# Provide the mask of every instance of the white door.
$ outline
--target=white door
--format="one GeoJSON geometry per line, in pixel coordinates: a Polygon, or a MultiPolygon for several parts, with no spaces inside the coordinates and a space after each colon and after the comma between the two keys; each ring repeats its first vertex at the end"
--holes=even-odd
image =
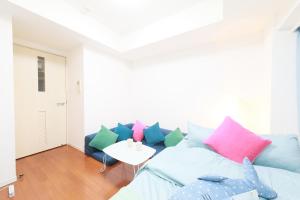
{"type": "Polygon", "coordinates": [[[63,57],[16,45],[14,45],[14,62],[15,84],[15,99],[16,133],[16,157],[18,158],[26,156],[66,144],[66,111],[65,70],[65,58],[63,57]]]}

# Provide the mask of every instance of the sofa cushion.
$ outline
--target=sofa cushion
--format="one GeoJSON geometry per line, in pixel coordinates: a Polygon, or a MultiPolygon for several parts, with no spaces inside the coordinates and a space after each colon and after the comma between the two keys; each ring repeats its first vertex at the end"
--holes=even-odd
{"type": "Polygon", "coordinates": [[[92,154],[91,156],[97,160],[103,163],[104,163],[104,157],[105,155],[106,163],[105,161],[106,165],[110,165],[109,166],[114,164],[119,161],[110,156],[106,154],[102,151],[97,151],[93,153],[92,154]]]}
{"type": "Polygon", "coordinates": [[[118,123],[118,125],[114,130],[115,133],[119,135],[118,136],[117,141],[127,140],[128,138],[132,138],[133,133],[132,129],[129,128],[125,125],[121,125],[123,124],[118,123]]]}
{"type": "Polygon", "coordinates": [[[150,145],[153,145],[158,143],[164,141],[165,136],[164,135],[161,131],[159,125],[158,121],[157,123],[156,123],[148,128],[144,130],[144,134],[146,142],[150,145]]]}
{"type": "Polygon", "coordinates": [[[115,143],[117,141],[118,135],[105,127],[105,126],[102,125],[100,130],[92,140],[89,144],[89,146],[93,147],[99,150],[103,150],[106,147],[110,145],[115,143]]]}
{"type": "Polygon", "coordinates": [[[184,137],[182,133],[178,127],[177,129],[171,132],[167,135],[165,137],[164,143],[166,147],[176,146],[184,137]]]}
{"type": "Polygon", "coordinates": [[[263,138],[257,135],[246,129],[236,122],[229,117],[226,117],[223,122],[208,139],[205,140],[204,143],[211,147],[215,151],[220,154],[230,159],[239,163],[242,163],[244,158],[247,156],[252,163],[258,155],[270,144],[272,143],[271,141],[263,138]]]}
{"type": "Polygon", "coordinates": [[[169,134],[169,133],[172,131],[168,129],[160,128],[162,134],[163,133],[165,135],[169,134]]]}
{"type": "Polygon", "coordinates": [[[156,144],[153,145],[149,144],[144,140],[143,139],[143,144],[150,147],[155,149],[156,151],[154,155],[153,156],[157,155],[159,153],[163,150],[165,149],[165,147],[164,142],[160,142],[156,144]]]}
{"type": "Polygon", "coordinates": [[[96,135],[98,133],[95,133],[85,136],[85,142],[84,146],[85,150],[84,148],[85,154],[86,154],[90,156],[91,156],[93,152],[98,151],[98,150],[93,147],[90,147],[89,144],[96,135]]]}

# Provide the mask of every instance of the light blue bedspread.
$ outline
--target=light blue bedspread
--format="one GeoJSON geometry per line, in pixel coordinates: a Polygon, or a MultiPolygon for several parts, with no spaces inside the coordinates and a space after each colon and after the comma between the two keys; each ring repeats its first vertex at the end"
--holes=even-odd
{"type": "MultiPolygon", "coordinates": [[[[167,148],[147,163],[144,169],[142,169],[136,179],[127,186],[120,192],[111,199],[117,199],[125,193],[127,192],[135,194],[136,200],[167,200],[175,190],[184,185],[189,184],[197,180],[198,177],[206,175],[218,175],[233,178],[243,178],[243,174],[242,165],[229,160],[213,152],[203,148],[184,148],[182,146],[167,148]]],[[[278,194],[278,200],[300,200],[300,174],[284,170],[266,167],[254,166],[261,180],[267,185],[274,189],[278,194]]]]}

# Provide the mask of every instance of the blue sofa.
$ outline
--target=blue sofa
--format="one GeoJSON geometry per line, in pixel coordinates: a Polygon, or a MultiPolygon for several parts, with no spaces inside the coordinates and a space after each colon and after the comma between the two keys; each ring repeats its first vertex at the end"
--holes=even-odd
{"type": "MultiPolygon", "coordinates": [[[[103,159],[105,154],[104,152],[89,146],[90,141],[94,138],[97,133],[95,133],[85,136],[85,154],[101,162],[103,162],[103,159]]],[[[155,149],[156,149],[156,154],[155,152],[154,156],[160,152],[165,148],[164,142],[160,142],[160,143],[154,145],[150,145],[146,143],[145,138],[142,142],[143,144],[151,147],[155,149]]],[[[118,161],[108,155],[106,155],[106,165],[112,165],[116,163],[118,161]]],[[[170,131],[171,130],[163,129],[161,127],[161,132],[165,135],[167,135],[170,131]]],[[[134,124],[127,124],[126,126],[130,128],[131,129],[133,125],[134,124]]],[[[115,128],[110,129],[110,130],[114,131],[115,128]]]]}

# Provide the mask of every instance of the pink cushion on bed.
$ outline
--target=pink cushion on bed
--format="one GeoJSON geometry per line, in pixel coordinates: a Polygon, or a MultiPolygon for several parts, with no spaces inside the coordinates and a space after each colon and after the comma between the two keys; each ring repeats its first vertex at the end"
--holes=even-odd
{"type": "Polygon", "coordinates": [[[252,163],[256,158],[271,142],[271,141],[262,138],[248,130],[244,128],[239,124],[233,120],[229,117],[226,117],[223,122],[208,139],[203,142],[206,144],[218,153],[230,159],[239,163],[242,163],[244,158],[247,156],[252,163]]]}
{"type": "Polygon", "coordinates": [[[136,141],[142,141],[144,137],[144,133],[143,132],[146,127],[143,123],[137,120],[133,126],[132,128],[133,132],[133,139],[136,141]]]}

